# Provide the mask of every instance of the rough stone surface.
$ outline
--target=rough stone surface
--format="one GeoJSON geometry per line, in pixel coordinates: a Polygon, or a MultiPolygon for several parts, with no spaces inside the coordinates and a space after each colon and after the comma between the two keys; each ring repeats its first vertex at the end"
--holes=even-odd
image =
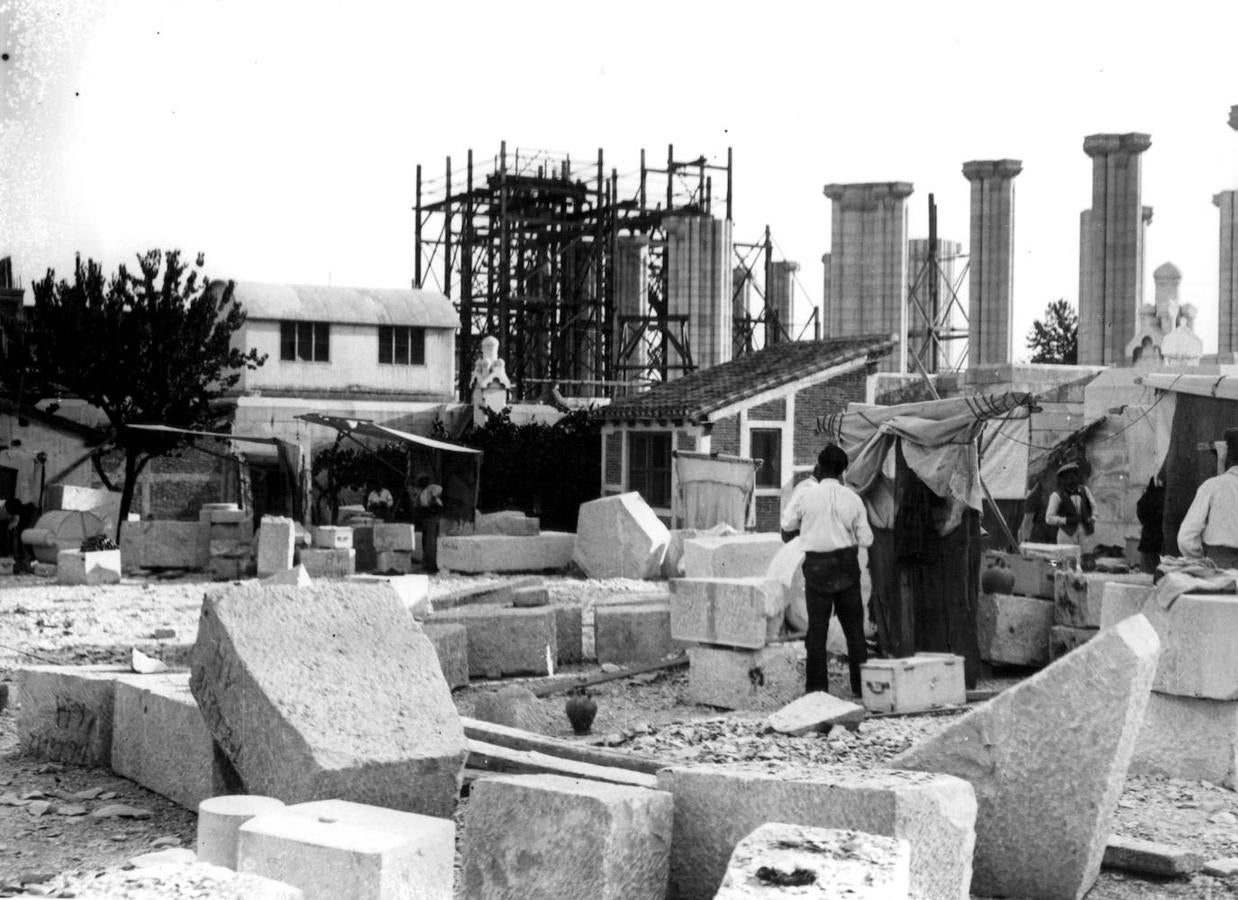
{"type": "Polygon", "coordinates": [[[588,577],[597,579],[614,578],[650,579],[659,577],[670,538],[669,531],[641,496],[634,491],[583,503],[579,508],[575,550],[572,558],[588,577]]]}
{"type": "Polygon", "coordinates": [[[409,551],[377,551],[374,568],[376,572],[382,573],[408,574],[419,568],[413,553],[409,551]]]}
{"type": "Polygon", "coordinates": [[[313,584],[313,579],[302,564],[295,567],[275,574],[263,579],[262,584],[268,586],[281,586],[308,587],[313,584]]]}
{"type": "Polygon", "coordinates": [[[671,580],[670,622],[671,637],[677,640],[751,649],[757,649],[780,638],[785,618],[782,593],[777,581],[762,576],[747,578],[686,578],[671,580]]]}
{"type": "Polygon", "coordinates": [[[198,808],[196,851],[199,861],[235,870],[237,866],[237,852],[238,830],[246,822],[259,815],[275,812],[284,808],[284,803],[275,798],[258,795],[232,795],[225,794],[202,800],[198,808]]]}
{"type": "Polygon", "coordinates": [[[508,685],[496,691],[488,691],[477,695],[473,717],[479,720],[532,732],[544,733],[550,723],[548,713],[543,709],[537,696],[526,688],[518,685],[508,685]]]}
{"type": "Polygon", "coordinates": [[[1057,571],[1055,575],[1055,624],[1085,628],[1097,628],[1101,626],[1103,598],[1106,583],[1122,583],[1152,586],[1152,575],[1144,573],[1128,573],[1124,574],[1064,571],[1057,571]]]}
{"type": "Polygon", "coordinates": [[[512,596],[512,603],[514,607],[530,608],[549,605],[550,599],[548,589],[543,585],[533,585],[514,589],[512,596]]]}
{"type": "Polygon", "coordinates": [[[906,840],[910,847],[910,896],[924,900],[968,900],[977,810],[976,797],[970,785],[958,778],[946,775],[838,766],[814,766],[770,772],[751,764],[732,766],[709,765],[667,768],[658,773],[658,787],[674,794],[675,819],[671,866],[671,892],[682,900],[706,900],[715,896],[733,850],[745,836],[769,821],[825,828],[845,828],[906,840]]]}
{"type": "Polygon", "coordinates": [[[493,513],[476,513],[474,523],[474,533],[480,535],[494,534],[516,536],[530,536],[540,534],[540,520],[536,517],[530,517],[519,511],[502,511],[493,513]]]}
{"type": "Polygon", "coordinates": [[[688,695],[692,702],[729,709],[772,711],[784,706],[804,691],[806,653],[803,643],[799,641],[769,645],[757,651],[706,646],[692,646],[688,647],[689,667],[688,695]]]}
{"type": "Polygon", "coordinates": [[[356,560],[356,552],[353,548],[339,549],[306,548],[300,554],[301,564],[313,578],[346,578],[355,574],[356,560]]]}
{"type": "Polygon", "coordinates": [[[1055,607],[1052,602],[1034,597],[982,593],[978,597],[976,617],[979,648],[981,660],[999,665],[1044,666],[1049,660],[1050,630],[1053,626],[1055,607]]]}
{"type": "Polygon", "coordinates": [[[108,550],[85,552],[78,550],[60,550],[57,556],[57,566],[56,579],[58,583],[72,585],[94,585],[119,583],[121,579],[121,554],[119,550],[108,550]]]}
{"type": "Polygon", "coordinates": [[[535,536],[473,535],[441,536],[438,542],[438,564],[441,569],[462,573],[489,573],[556,571],[565,569],[571,562],[576,536],[569,533],[547,531],[535,536]]]}
{"type": "Polygon", "coordinates": [[[1152,841],[1143,840],[1122,835],[1111,835],[1104,851],[1103,863],[1105,867],[1161,877],[1175,877],[1189,875],[1199,870],[1204,862],[1202,855],[1195,851],[1152,841]]]}
{"type": "Polygon", "coordinates": [[[583,656],[583,613],[579,605],[553,607],[555,617],[557,648],[556,658],[559,665],[566,665],[582,662],[583,656]]]}
{"type": "Polygon", "coordinates": [[[468,645],[467,631],[464,625],[449,623],[437,623],[425,622],[422,626],[424,632],[433,645],[444,677],[450,689],[465,686],[469,683],[468,645]]]}
{"type": "Polygon", "coordinates": [[[83,878],[76,891],[60,896],[74,896],[88,900],[145,900],[177,898],[209,898],[213,900],[304,900],[305,894],[291,885],[254,875],[235,872],[199,861],[189,865],[152,867],[144,869],[112,868],[83,878]]]}
{"type": "Polygon", "coordinates": [[[910,888],[910,845],[904,840],[848,830],[819,828],[781,823],[766,823],[744,838],[735,848],[720,889],[713,900],[758,900],[791,896],[828,900],[907,900],[910,888]],[[813,881],[791,891],[770,881],[769,870],[782,874],[808,873],[813,881]]]}
{"type": "Polygon", "coordinates": [[[1147,704],[1160,643],[1147,619],[1133,618],[1099,634],[1094,640],[971,712],[889,763],[893,767],[952,773],[973,783],[979,803],[973,889],[977,894],[1037,898],[1081,898],[1094,883],[1147,704]]]}
{"type": "Polygon", "coordinates": [[[705,533],[697,529],[670,529],[667,550],[663,560],[662,569],[662,577],[668,579],[681,577],[685,575],[683,564],[684,542],[705,533]]]}
{"type": "Polygon", "coordinates": [[[1099,633],[1099,629],[1093,628],[1079,628],[1068,626],[1055,625],[1050,630],[1048,652],[1051,661],[1055,661],[1088,642],[1099,633]]]}
{"type": "Polygon", "coordinates": [[[263,516],[258,530],[257,575],[262,578],[291,569],[294,565],[295,545],[295,523],[291,518],[283,517],[263,516]]]}
{"type": "Polygon", "coordinates": [[[471,677],[496,678],[511,675],[553,675],[557,652],[557,626],[554,607],[524,609],[482,606],[470,606],[440,611],[433,616],[432,622],[462,624],[467,628],[469,672],[471,677]]]}
{"type": "Polygon", "coordinates": [[[664,658],[679,646],[670,636],[670,603],[668,599],[642,604],[597,606],[594,611],[595,649],[597,662],[623,665],[655,662],[664,658]]]}
{"type": "Polygon", "coordinates": [[[121,534],[120,547],[122,561],[125,569],[146,568],[178,568],[193,569],[199,567],[198,552],[198,543],[202,527],[200,523],[162,520],[127,522],[121,534]]]}
{"type": "Polygon", "coordinates": [[[683,541],[682,564],[685,576],[689,578],[727,578],[764,577],[774,557],[784,545],[779,533],[754,533],[725,536],[699,536],[683,541]]]}
{"type": "Polygon", "coordinates": [[[17,688],[21,703],[17,716],[19,744],[23,752],[47,760],[78,765],[106,767],[110,765],[113,735],[114,685],[117,678],[130,673],[127,668],[105,665],[71,666],[42,665],[17,668],[16,673],[17,688]]]}
{"type": "Polygon", "coordinates": [[[413,613],[414,617],[420,620],[427,618],[433,611],[430,595],[429,576],[424,574],[386,575],[352,575],[348,580],[352,583],[383,586],[393,591],[405,609],[413,613]]]}
{"type": "Polygon", "coordinates": [[[1160,636],[1162,648],[1153,689],[1165,693],[1219,700],[1238,700],[1238,654],[1235,650],[1234,636],[1238,634],[1238,595],[1187,594],[1178,597],[1168,610],[1162,608],[1154,590],[1136,585],[1112,584],[1105,589],[1101,623],[1105,628],[1137,612],[1145,615],[1160,636]]]}
{"type": "Polygon", "coordinates": [[[966,692],[963,658],[952,654],[930,653],[919,653],[909,658],[869,660],[861,668],[862,693],[864,708],[874,712],[912,712],[965,704],[966,692]]]}
{"type": "Polygon", "coordinates": [[[517,775],[484,778],[474,783],[465,811],[462,878],[463,895],[478,900],[582,900],[663,900],[666,894],[673,813],[670,793],[550,775],[517,775]]]}
{"type": "Polygon", "coordinates": [[[1238,701],[1221,701],[1177,696],[1153,691],[1150,698],[1130,766],[1131,773],[1161,775],[1183,779],[1216,783],[1238,790],[1238,701]]]}
{"type": "Polygon", "coordinates": [[[193,656],[191,688],[211,732],[249,790],[291,802],[336,798],[449,817],[455,806],[465,754],[464,732],[430,641],[390,591],[375,587],[337,584],[308,588],[242,586],[208,593],[204,601],[193,656]]]}
{"type": "Polygon", "coordinates": [[[345,526],[318,526],[313,529],[313,547],[319,549],[333,549],[340,550],[353,548],[351,527],[345,526]]]}
{"type": "Polygon", "coordinates": [[[373,527],[373,543],[375,551],[379,553],[390,551],[401,551],[410,553],[416,548],[415,530],[413,525],[404,523],[375,523],[373,527]]]}
{"type": "Polygon", "coordinates": [[[1226,857],[1207,861],[1203,868],[1204,874],[1214,877],[1221,878],[1232,878],[1238,876],[1238,857],[1226,857]]]}
{"type": "Polygon", "coordinates": [[[798,735],[819,731],[827,731],[834,724],[853,726],[865,719],[866,711],[862,706],[835,697],[824,691],[815,691],[796,699],[772,714],[767,721],[767,728],[783,734],[798,735]]]}

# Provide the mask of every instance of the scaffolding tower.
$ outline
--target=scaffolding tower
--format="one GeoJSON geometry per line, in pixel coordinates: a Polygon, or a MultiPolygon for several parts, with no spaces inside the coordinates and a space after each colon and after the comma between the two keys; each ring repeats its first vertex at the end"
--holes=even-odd
{"type": "Polygon", "coordinates": [[[937,209],[934,194],[928,196],[928,236],[923,254],[909,262],[914,273],[907,292],[907,343],[910,374],[932,375],[941,372],[957,372],[966,368],[969,331],[968,310],[959,297],[959,290],[967,279],[969,266],[966,254],[959,252],[942,253],[937,231],[937,209]],[[959,272],[954,272],[954,262],[965,260],[959,272]]]}

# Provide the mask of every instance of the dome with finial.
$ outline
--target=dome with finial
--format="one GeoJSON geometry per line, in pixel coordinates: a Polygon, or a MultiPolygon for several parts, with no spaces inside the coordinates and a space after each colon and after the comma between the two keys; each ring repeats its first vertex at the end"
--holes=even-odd
{"type": "Polygon", "coordinates": [[[1179,269],[1171,262],[1166,262],[1155,269],[1153,276],[1156,281],[1168,280],[1181,280],[1182,275],[1179,269]]]}

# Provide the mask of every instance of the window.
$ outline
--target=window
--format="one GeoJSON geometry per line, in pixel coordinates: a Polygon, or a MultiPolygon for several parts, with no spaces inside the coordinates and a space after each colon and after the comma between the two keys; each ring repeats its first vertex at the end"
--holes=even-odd
{"type": "Polygon", "coordinates": [[[671,504],[671,434],[667,432],[630,432],[628,437],[629,443],[628,474],[628,490],[639,492],[649,505],[656,508],[669,508],[671,504]]]}
{"type": "Polygon", "coordinates": [[[392,326],[378,326],[378,360],[379,364],[425,365],[425,329],[416,327],[392,326]]]}
{"type": "Polygon", "coordinates": [[[782,483],[781,472],[781,429],[754,429],[750,433],[750,456],[754,459],[761,459],[761,465],[756,472],[756,487],[780,488],[782,483]]]}
{"type": "Polygon", "coordinates": [[[305,361],[328,362],[330,358],[329,353],[329,324],[321,322],[295,322],[285,321],[280,323],[280,359],[288,361],[300,360],[305,361]]]}

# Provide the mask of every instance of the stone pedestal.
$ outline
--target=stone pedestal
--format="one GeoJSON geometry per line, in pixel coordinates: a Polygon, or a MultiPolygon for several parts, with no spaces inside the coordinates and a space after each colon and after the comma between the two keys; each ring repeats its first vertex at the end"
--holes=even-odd
{"type": "Polygon", "coordinates": [[[1010,363],[1012,348],[1012,298],[1014,251],[1014,199],[1013,180],[1022,170],[1021,160],[1004,159],[965,162],[962,175],[971,183],[969,299],[969,339],[968,363],[971,367],[1010,363]]]}

